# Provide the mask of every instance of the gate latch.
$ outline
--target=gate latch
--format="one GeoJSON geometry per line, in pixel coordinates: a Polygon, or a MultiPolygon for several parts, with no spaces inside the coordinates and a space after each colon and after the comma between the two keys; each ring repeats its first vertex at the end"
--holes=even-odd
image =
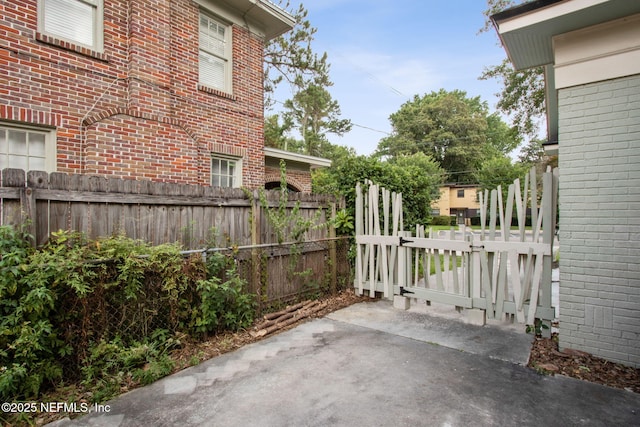
{"type": "Polygon", "coordinates": [[[414,240],[409,240],[405,239],[401,236],[400,235],[399,242],[399,246],[403,246],[406,243],[412,243],[413,241],[414,240]]]}
{"type": "Polygon", "coordinates": [[[400,286],[400,296],[402,296],[406,294],[414,294],[414,292],[407,290],[404,287],[400,286]]]}

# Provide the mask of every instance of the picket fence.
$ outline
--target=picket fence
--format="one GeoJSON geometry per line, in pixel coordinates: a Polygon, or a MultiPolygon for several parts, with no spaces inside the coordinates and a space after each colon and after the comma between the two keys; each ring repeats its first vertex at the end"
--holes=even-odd
{"type": "Polygon", "coordinates": [[[405,231],[403,226],[402,195],[394,193],[369,182],[365,191],[361,185],[356,186],[356,261],[354,286],[360,295],[367,291],[372,298],[378,293],[387,298],[402,296],[453,305],[460,309],[481,310],[484,318],[513,318],[518,322],[534,325],[537,319],[547,322],[554,320],[555,312],[552,306],[551,285],[552,259],[556,225],[558,172],[550,169],[543,173],[539,184],[536,172],[533,167],[521,183],[520,178],[510,184],[504,201],[501,187],[480,194],[480,229],[472,229],[462,226],[457,230],[436,233],[419,224],[413,232],[405,231]],[[529,215],[531,227],[525,226],[529,215]],[[541,183],[542,195],[538,190],[541,183]]]}

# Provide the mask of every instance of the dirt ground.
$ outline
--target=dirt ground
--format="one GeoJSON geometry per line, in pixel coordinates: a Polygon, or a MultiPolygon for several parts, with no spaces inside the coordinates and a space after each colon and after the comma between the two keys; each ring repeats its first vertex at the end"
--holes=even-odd
{"type": "MultiPolygon", "coordinates": [[[[176,371],[180,370],[186,367],[239,348],[243,346],[260,340],[264,338],[295,327],[302,322],[307,321],[311,318],[315,318],[322,317],[327,314],[358,302],[371,301],[368,297],[363,297],[355,295],[353,291],[344,291],[334,296],[329,297],[322,300],[323,308],[307,317],[302,318],[296,322],[279,329],[273,333],[265,336],[255,336],[253,329],[234,333],[229,332],[214,336],[204,342],[192,345],[185,345],[182,349],[178,350],[173,353],[173,358],[176,362],[176,371]]],[[[260,319],[256,319],[256,323],[260,323],[260,319]]]]}
{"type": "Polygon", "coordinates": [[[640,393],[640,370],[620,364],[613,363],[585,352],[567,349],[562,352],[558,351],[558,334],[553,334],[551,338],[536,338],[533,345],[528,366],[537,370],[541,373],[553,375],[563,375],[591,382],[640,393]]]}

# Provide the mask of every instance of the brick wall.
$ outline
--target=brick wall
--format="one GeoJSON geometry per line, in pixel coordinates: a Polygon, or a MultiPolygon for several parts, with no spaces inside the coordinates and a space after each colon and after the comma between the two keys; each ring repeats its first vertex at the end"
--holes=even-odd
{"type": "Polygon", "coordinates": [[[560,344],[562,348],[577,348],[611,360],[638,367],[640,363],[640,76],[635,76],[559,90],[560,231],[560,344]]]}
{"type": "MultiPolygon", "coordinates": [[[[291,185],[297,190],[303,193],[311,193],[312,189],[312,184],[311,173],[308,171],[301,171],[293,169],[286,169],[286,178],[287,184],[291,185]]],[[[265,183],[275,182],[280,183],[281,177],[280,169],[269,167],[265,167],[265,183]]]]}
{"type": "Polygon", "coordinates": [[[56,129],[56,168],[58,172],[104,174],[126,178],[144,178],[156,181],[201,184],[209,184],[211,152],[242,154],[243,168],[243,185],[252,188],[262,186],[264,181],[263,125],[263,40],[242,27],[233,26],[233,94],[198,87],[198,7],[192,0],[104,0],[104,52],[94,52],[44,36],[37,31],[36,0],[8,0],[0,3],[0,120],[42,125],[56,129]]]}

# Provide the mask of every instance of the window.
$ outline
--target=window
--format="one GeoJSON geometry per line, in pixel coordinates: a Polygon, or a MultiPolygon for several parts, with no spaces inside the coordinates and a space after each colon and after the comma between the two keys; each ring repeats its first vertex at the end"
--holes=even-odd
{"type": "Polygon", "coordinates": [[[39,0],[38,7],[38,30],[44,34],[80,45],[99,52],[103,51],[103,0],[39,0]]]}
{"type": "Polygon", "coordinates": [[[241,186],[241,173],[242,169],[240,160],[231,158],[221,157],[212,157],[211,174],[211,185],[218,187],[234,187],[236,188],[241,186]]]}
{"type": "Polygon", "coordinates": [[[465,191],[464,189],[460,189],[458,190],[457,191],[457,198],[464,198],[465,196],[465,191]]]}
{"type": "Polygon", "coordinates": [[[200,14],[199,35],[199,83],[212,88],[231,93],[230,64],[230,56],[231,52],[230,41],[231,36],[228,26],[202,13],[200,14]]]}
{"type": "Polygon", "coordinates": [[[34,170],[51,172],[55,171],[55,148],[54,144],[55,138],[51,132],[18,127],[10,127],[0,124],[0,169],[7,168],[15,168],[27,171],[34,170]]]}

